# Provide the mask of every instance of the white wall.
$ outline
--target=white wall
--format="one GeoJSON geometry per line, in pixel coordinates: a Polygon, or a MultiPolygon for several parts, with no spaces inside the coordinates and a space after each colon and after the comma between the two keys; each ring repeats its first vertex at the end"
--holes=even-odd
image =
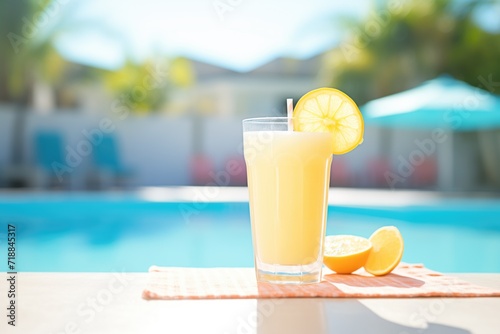
{"type": "Polygon", "coordinates": [[[242,119],[238,119],[233,117],[219,117],[215,118],[211,118],[206,120],[202,127],[202,150],[203,154],[210,158],[217,171],[224,169],[228,159],[237,156],[242,156],[242,142],[243,138],[242,131],[242,119]]]}
{"type": "MultiPolygon", "coordinates": [[[[89,115],[72,111],[66,111],[43,115],[32,112],[27,115],[24,136],[24,160],[26,164],[33,165],[35,156],[34,147],[34,136],[39,131],[56,131],[62,135],[64,143],[63,164],[68,165],[67,158],[71,150],[77,151],[82,142],[90,142],[83,133],[104,132],[100,125],[103,119],[108,119],[111,131],[107,132],[116,136],[119,152],[125,166],[132,170],[131,186],[152,186],[183,185],[190,184],[191,180],[190,168],[192,152],[192,125],[190,120],[180,117],[169,117],[157,115],[145,117],[129,116],[122,120],[118,118],[111,119],[106,116],[89,115]]],[[[14,113],[0,111],[0,173],[11,164],[10,158],[11,140],[12,134],[11,129],[14,113]]],[[[69,177],[73,188],[83,188],[92,166],[92,155],[81,155],[81,161],[70,173],[66,173],[64,177],[69,177]]]]}
{"type": "Polygon", "coordinates": [[[367,171],[368,171],[368,162],[380,153],[380,147],[382,144],[380,138],[380,129],[376,127],[371,126],[365,128],[363,139],[363,143],[354,150],[346,154],[342,155],[334,156],[333,160],[334,168],[336,163],[340,162],[347,167],[349,175],[349,184],[357,186],[371,186],[367,171]]]}
{"type": "Polygon", "coordinates": [[[191,174],[190,170],[192,151],[192,122],[186,118],[174,118],[154,115],[149,117],[130,117],[117,124],[116,134],[121,146],[121,151],[124,162],[136,172],[136,177],[133,185],[143,186],[185,185],[191,183],[191,174]]]}
{"type": "MultiPolygon", "coordinates": [[[[193,118],[186,116],[149,115],[144,117],[129,116],[122,120],[118,118],[109,120],[114,128],[112,132],[116,137],[124,164],[134,170],[131,186],[152,186],[187,185],[192,183],[192,159],[195,149],[194,140],[195,130],[199,138],[201,153],[210,158],[215,172],[223,170],[228,159],[241,156],[242,142],[242,134],[241,117],[231,116],[207,117],[198,129],[193,128],[193,118]]],[[[343,162],[352,177],[351,184],[358,186],[369,186],[369,161],[386,151],[392,163],[393,172],[397,172],[399,155],[407,160],[413,150],[418,149],[414,141],[432,137],[429,131],[394,130],[389,147],[382,140],[382,129],[370,126],[365,129],[364,143],[352,152],[342,156],[337,156],[333,160],[343,162]]],[[[42,130],[55,130],[62,134],[65,142],[64,155],[71,149],[76,150],[79,144],[87,139],[83,136],[84,131],[99,131],[99,122],[108,117],[71,111],[62,111],[45,115],[29,113],[26,121],[25,142],[25,161],[31,165],[34,159],[33,138],[36,132],[42,130]]],[[[12,129],[15,113],[6,106],[0,106],[0,184],[3,170],[10,165],[12,129]]],[[[452,161],[446,158],[446,152],[457,157],[458,150],[452,151],[453,145],[448,145],[454,140],[450,139],[444,143],[437,145],[436,153],[439,157],[439,166],[438,180],[442,189],[446,188],[441,183],[454,167],[452,161]]],[[[477,174],[477,168],[470,164],[478,159],[467,160],[472,156],[461,150],[459,172],[454,179],[470,179],[462,188],[470,186],[475,180],[470,177],[477,174]]],[[[86,156],[70,175],[76,188],[84,187],[86,177],[92,165],[92,157],[86,156]]],[[[464,147],[467,143],[460,143],[460,147],[464,147]]]]}

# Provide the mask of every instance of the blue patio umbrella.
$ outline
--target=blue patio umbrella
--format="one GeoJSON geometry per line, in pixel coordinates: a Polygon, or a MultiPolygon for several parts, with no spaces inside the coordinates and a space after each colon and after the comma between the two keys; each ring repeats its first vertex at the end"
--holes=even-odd
{"type": "MultiPolygon", "coordinates": [[[[454,190],[467,189],[469,181],[473,183],[477,171],[478,147],[471,143],[471,138],[467,132],[500,128],[500,97],[481,89],[455,79],[446,74],[435,79],[427,81],[412,89],[396,94],[371,101],[361,108],[366,124],[374,124],[393,129],[409,129],[429,131],[442,130],[446,132],[446,140],[434,146],[437,151],[438,169],[438,185],[441,190],[454,190]]],[[[383,147],[390,152],[390,146],[395,139],[385,141],[383,147]]],[[[419,154],[420,146],[413,146],[413,150],[408,154],[419,154]]],[[[494,149],[488,153],[488,157],[498,157],[498,153],[494,149]]]]}
{"type": "Polygon", "coordinates": [[[465,82],[459,81],[446,74],[435,79],[427,81],[416,87],[403,92],[377,99],[369,102],[361,108],[365,121],[369,124],[376,124],[387,127],[394,127],[420,129],[432,129],[439,128],[457,131],[468,131],[493,128],[500,128],[500,97],[479,88],[471,86],[465,82]]]}

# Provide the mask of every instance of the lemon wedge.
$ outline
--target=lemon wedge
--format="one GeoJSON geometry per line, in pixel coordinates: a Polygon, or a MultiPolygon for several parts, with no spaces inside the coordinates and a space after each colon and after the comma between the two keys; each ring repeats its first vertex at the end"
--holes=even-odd
{"type": "Polygon", "coordinates": [[[365,263],[372,248],[371,242],[367,239],[362,237],[351,235],[334,235],[334,236],[325,236],[325,246],[323,261],[326,266],[333,271],[340,274],[349,274],[362,267],[365,263]]]}
{"type": "Polygon", "coordinates": [[[369,238],[373,247],[364,265],[364,269],[368,272],[376,276],[386,275],[392,271],[400,262],[402,258],[404,249],[404,242],[400,231],[394,226],[384,226],[375,231],[369,238]]]}

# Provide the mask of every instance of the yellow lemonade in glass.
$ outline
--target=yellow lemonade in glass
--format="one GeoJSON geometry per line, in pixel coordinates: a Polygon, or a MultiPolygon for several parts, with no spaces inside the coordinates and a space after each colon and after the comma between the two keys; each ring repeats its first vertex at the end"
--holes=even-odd
{"type": "Polygon", "coordinates": [[[244,131],[244,149],[247,172],[250,201],[250,210],[255,257],[258,279],[282,283],[299,283],[318,282],[321,277],[322,257],[327,211],[327,205],[333,142],[331,134],[318,132],[268,131],[244,131]]]}

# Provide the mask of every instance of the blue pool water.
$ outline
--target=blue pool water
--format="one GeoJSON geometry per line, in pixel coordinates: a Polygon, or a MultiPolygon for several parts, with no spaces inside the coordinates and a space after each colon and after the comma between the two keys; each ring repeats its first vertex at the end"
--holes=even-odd
{"type": "MultiPolygon", "coordinates": [[[[17,240],[16,269],[20,271],[47,271],[51,272],[92,271],[121,271],[144,272],[152,265],[205,267],[224,266],[253,266],[252,249],[248,203],[212,203],[201,206],[182,202],[149,202],[134,196],[115,196],[99,194],[77,195],[52,194],[47,196],[32,195],[0,196],[0,271],[7,271],[7,258],[6,240],[8,223],[16,227],[17,240]]],[[[346,206],[329,206],[327,234],[354,234],[367,237],[380,226],[395,225],[401,230],[405,240],[404,262],[423,263],[429,268],[444,272],[500,272],[500,200],[471,199],[466,200],[446,200],[434,205],[394,207],[346,206]]]]}

